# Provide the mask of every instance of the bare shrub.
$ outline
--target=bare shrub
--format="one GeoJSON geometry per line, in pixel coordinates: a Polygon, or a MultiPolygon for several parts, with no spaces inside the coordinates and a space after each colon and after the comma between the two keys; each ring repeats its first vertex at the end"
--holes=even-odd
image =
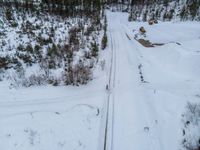
{"type": "Polygon", "coordinates": [[[182,120],[183,124],[183,128],[182,133],[183,131],[183,138],[182,142],[183,146],[186,150],[200,150],[200,104],[192,103],[187,102],[186,111],[183,115],[183,119],[182,120]]]}

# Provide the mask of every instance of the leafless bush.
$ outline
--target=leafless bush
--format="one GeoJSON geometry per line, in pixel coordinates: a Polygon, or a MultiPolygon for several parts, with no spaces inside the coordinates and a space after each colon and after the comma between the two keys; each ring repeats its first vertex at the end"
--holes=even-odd
{"type": "Polygon", "coordinates": [[[100,63],[101,69],[104,70],[105,66],[105,62],[106,64],[105,60],[102,60],[100,63]]]}
{"type": "Polygon", "coordinates": [[[183,115],[183,134],[183,139],[182,143],[184,148],[187,150],[200,150],[200,104],[192,103],[187,102],[186,111],[183,115]]]}
{"type": "Polygon", "coordinates": [[[77,64],[73,67],[68,67],[66,80],[66,84],[70,84],[75,85],[86,84],[91,78],[92,80],[92,74],[91,70],[89,66],[84,64],[83,61],[80,60],[78,64],[77,64]]]}

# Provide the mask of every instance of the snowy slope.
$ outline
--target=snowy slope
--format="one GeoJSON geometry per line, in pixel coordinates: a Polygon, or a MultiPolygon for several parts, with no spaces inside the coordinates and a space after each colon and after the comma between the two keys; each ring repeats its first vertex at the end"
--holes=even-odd
{"type": "Polygon", "coordinates": [[[146,23],[139,23],[137,22],[131,23],[127,21],[127,14],[117,13],[112,13],[108,12],[108,17],[110,37],[111,38],[116,55],[116,62],[115,83],[113,88],[114,102],[113,141],[113,150],[120,150],[124,149],[129,150],[135,149],[142,150],[178,150],[181,146],[182,135],[181,130],[181,114],[183,113],[187,101],[197,101],[200,99],[194,95],[200,94],[199,88],[200,80],[198,76],[200,73],[200,69],[198,65],[200,62],[199,45],[200,41],[199,37],[200,29],[200,24],[196,22],[182,23],[174,23],[170,22],[166,23],[160,23],[154,26],[150,26],[146,23]],[[138,30],[143,25],[147,31],[146,38],[153,42],[167,43],[165,45],[152,48],[146,48],[139,44],[134,38],[134,34],[133,30],[138,30]],[[178,41],[180,45],[176,44],[178,41]]]}
{"type": "Polygon", "coordinates": [[[38,13],[34,12],[31,13],[15,11],[11,12],[8,8],[4,10],[1,16],[4,22],[4,27],[0,27],[0,80],[10,80],[12,87],[27,87],[37,85],[41,85],[50,84],[54,85],[75,84],[85,84],[92,79],[92,70],[95,66],[97,59],[97,55],[92,46],[96,48],[97,53],[100,48],[100,41],[102,37],[102,29],[96,27],[99,25],[93,25],[91,17],[62,17],[51,14],[47,14],[43,12],[38,13]],[[80,75],[81,70],[86,73],[84,75],[80,75]]]}
{"type": "Polygon", "coordinates": [[[146,23],[128,22],[128,13],[107,12],[108,24],[108,34],[109,42],[107,50],[101,52],[97,66],[94,72],[94,80],[84,86],[75,87],[71,86],[66,87],[62,86],[58,87],[46,86],[16,89],[9,89],[9,84],[4,81],[0,83],[0,149],[5,150],[60,150],[64,149],[89,150],[102,150],[103,146],[107,101],[109,96],[110,103],[109,107],[108,126],[108,150],[174,150],[181,149],[182,133],[181,115],[185,110],[185,106],[188,101],[195,102],[199,101],[200,89],[199,91],[200,80],[198,76],[200,72],[198,65],[200,61],[199,45],[200,41],[200,24],[197,22],[188,22],[180,23],[166,22],[151,26],[146,23]],[[164,45],[151,48],[144,47],[134,39],[136,33],[142,25],[147,30],[146,38],[152,42],[164,43],[164,45]],[[105,68],[103,71],[100,64],[105,60],[105,68]],[[106,85],[110,82],[110,87],[106,91],[106,85]]]}
{"type": "MultiPolygon", "coordinates": [[[[82,149],[97,149],[98,147],[99,136],[104,109],[104,105],[106,98],[105,85],[108,69],[106,66],[104,71],[101,71],[101,66],[97,65],[97,68],[94,72],[94,76],[95,80],[91,82],[86,86],[61,86],[57,87],[51,86],[45,86],[17,89],[9,88],[9,83],[4,82],[0,82],[0,149],[5,150],[45,150],[68,149],[75,149],[79,150],[82,149]]],[[[102,52],[102,59],[107,58],[108,54],[102,52]]],[[[100,58],[99,62],[101,62],[100,58]]]]}

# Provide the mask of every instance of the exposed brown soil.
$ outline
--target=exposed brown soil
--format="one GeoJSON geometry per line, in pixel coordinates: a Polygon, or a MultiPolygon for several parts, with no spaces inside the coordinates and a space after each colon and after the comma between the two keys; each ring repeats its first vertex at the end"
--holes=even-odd
{"type": "Polygon", "coordinates": [[[136,39],[139,43],[145,47],[152,48],[150,47],[161,46],[165,44],[163,43],[152,43],[148,40],[142,39],[137,39],[139,40],[136,39]]]}

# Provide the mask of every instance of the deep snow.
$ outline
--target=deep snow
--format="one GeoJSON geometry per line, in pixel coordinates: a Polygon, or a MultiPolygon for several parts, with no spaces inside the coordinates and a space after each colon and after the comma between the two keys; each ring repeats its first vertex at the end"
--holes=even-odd
{"type": "Polygon", "coordinates": [[[181,148],[182,133],[181,130],[181,114],[183,113],[187,101],[197,101],[200,99],[196,95],[200,93],[199,88],[200,80],[198,77],[200,73],[200,67],[199,69],[200,59],[199,46],[200,40],[199,36],[200,30],[200,24],[197,22],[161,22],[157,25],[149,26],[148,23],[137,22],[131,23],[127,21],[127,15],[120,13],[108,13],[109,31],[111,35],[116,55],[116,60],[115,85],[113,90],[114,100],[114,111],[113,150],[120,150],[124,149],[128,150],[131,149],[145,150],[149,149],[154,150],[176,150],[181,148]],[[155,43],[165,43],[165,45],[152,48],[146,48],[139,44],[134,38],[134,32],[139,30],[139,28],[143,25],[147,32],[145,38],[155,43]],[[140,80],[142,75],[144,81],[140,80]],[[126,37],[129,36],[131,40],[126,37]]]}
{"type": "Polygon", "coordinates": [[[114,150],[176,150],[181,148],[182,135],[181,130],[182,125],[181,120],[181,116],[188,101],[199,101],[200,89],[199,91],[200,80],[198,76],[200,73],[200,48],[200,23],[196,22],[160,22],[156,25],[150,27],[147,23],[137,22],[128,22],[128,13],[107,12],[108,24],[108,30],[109,44],[107,50],[101,52],[99,61],[106,59],[106,67],[102,71],[100,65],[94,70],[94,80],[85,86],[75,87],[56,87],[48,86],[14,89],[10,89],[6,82],[0,82],[0,149],[5,150],[45,150],[68,149],[82,149],[93,150],[102,148],[102,142],[106,108],[105,109],[108,94],[110,94],[109,125],[109,147],[114,150]],[[144,26],[147,31],[146,38],[153,42],[165,43],[165,45],[152,48],[146,48],[139,44],[134,38],[135,31],[138,31],[140,26],[144,26]],[[110,67],[112,61],[111,78],[111,85],[109,91],[105,91],[108,83],[110,67]],[[181,45],[176,44],[177,41],[181,45]],[[131,40],[126,37],[129,36],[131,40]]]}

